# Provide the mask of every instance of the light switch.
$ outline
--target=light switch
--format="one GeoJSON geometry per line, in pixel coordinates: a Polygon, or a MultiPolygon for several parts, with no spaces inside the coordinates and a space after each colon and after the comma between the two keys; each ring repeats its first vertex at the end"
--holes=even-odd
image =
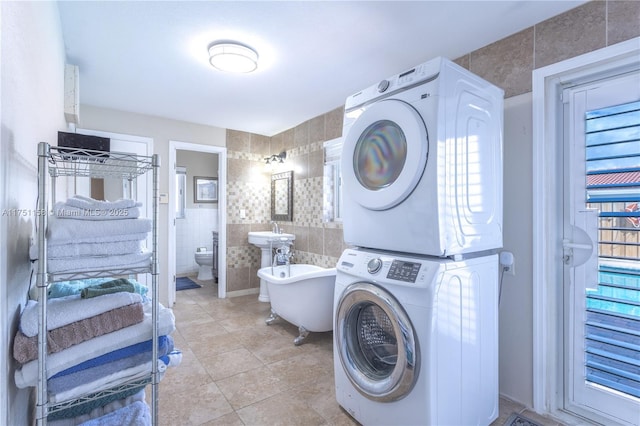
{"type": "Polygon", "coordinates": [[[159,194],[159,203],[162,204],[168,204],[169,200],[168,194],[164,193],[160,193],[162,194],[159,194]]]}
{"type": "Polygon", "coordinates": [[[240,217],[241,219],[245,219],[246,217],[246,210],[244,209],[240,209],[240,217]]]}

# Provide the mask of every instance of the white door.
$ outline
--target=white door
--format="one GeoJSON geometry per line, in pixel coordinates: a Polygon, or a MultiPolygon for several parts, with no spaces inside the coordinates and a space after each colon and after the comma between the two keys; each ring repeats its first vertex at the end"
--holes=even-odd
{"type": "Polygon", "coordinates": [[[565,409],[588,417],[594,414],[625,424],[640,425],[640,230],[637,226],[638,213],[634,207],[640,200],[640,72],[631,73],[565,90],[562,97],[565,103],[564,186],[563,206],[564,318],[565,409]]]}
{"type": "MultiPolygon", "coordinates": [[[[104,178],[104,195],[106,200],[113,201],[123,198],[132,198],[142,203],[141,212],[141,217],[153,218],[152,193],[152,173],[150,172],[136,178],[134,182],[122,181],[121,179],[109,178],[104,178]]],[[[110,151],[145,156],[149,156],[153,155],[153,139],[149,138],[108,132],[84,129],[77,129],[76,133],[110,138],[110,151]]],[[[139,274],[136,279],[141,283],[145,285],[150,284],[149,274],[139,274]]],[[[146,246],[150,251],[152,244],[150,233],[146,241],[146,246]]],[[[84,195],[88,196],[91,194],[81,191],[76,192],[84,195]]],[[[87,183],[87,191],[90,184],[87,183]]]]}

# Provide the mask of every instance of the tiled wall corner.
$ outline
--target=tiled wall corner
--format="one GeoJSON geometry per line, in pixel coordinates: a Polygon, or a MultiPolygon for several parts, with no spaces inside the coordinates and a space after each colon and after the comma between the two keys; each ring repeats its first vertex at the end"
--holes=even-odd
{"type": "Polygon", "coordinates": [[[326,140],[325,135],[325,115],[322,115],[309,120],[309,138],[308,140],[310,144],[315,142],[322,141],[321,142],[326,140]]]}
{"type": "Polygon", "coordinates": [[[253,273],[260,264],[260,250],[247,242],[248,231],[257,231],[269,229],[268,224],[270,220],[270,175],[264,171],[264,157],[271,154],[270,137],[232,130],[227,130],[228,161],[227,176],[227,291],[245,290],[259,287],[259,281],[253,278],[253,273]]]}
{"type": "Polygon", "coordinates": [[[542,67],[601,48],[606,46],[606,15],[607,1],[591,1],[579,7],[573,9],[535,25],[535,68],[542,67]]]}
{"type": "Polygon", "coordinates": [[[250,134],[250,152],[258,157],[258,161],[262,161],[266,157],[272,154],[276,154],[278,152],[271,152],[270,138],[266,136],[254,134],[250,134]]]}
{"type": "MultiPolygon", "coordinates": [[[[270,141],[272,153],[287,150],[287,167],[294,170],[294,181],[293,222],[280,222],[281,227],[287,232],[293,232],[296,236],[293,263],[308,263],[325,267],[334,267],[341,252],[336,255],[335,243],[338,239],[342,248],[342,223],[323,223],[323,208],[324,142],[342,136],[343,116],[344,108],[341,106],[322,115],[313,118],[285,131],[271,137],[270,141]],[[331,238],[326,241],[324,237],[327,229],[330,229],[331,238]],[[327,248],[327,241],[331,241],[331,247],[327,248]],[[324,255],[329,251],[333,257],[324,255]]],[[[270,199],[265,201],[265,206],[269,209],[270,199]]],[[[259,258],[253,268],[257,270],[259,258]]]]}
{"type": "Polygon", "coordinates": [[[554,63],[585,53],[640,36],[640,1],[606,1],[594,0],[551,18],[519,32],[455,59],[456,63],[504,89],[506,98],[530,92],[532,88],[531,78],[533,70],[554,63]]]}
{"type": "Polygon", "coordinates": [[[228,150],[237,152],[242,153],[249,153],[251,146],[251,135],[250,133],[232,130],[227,130],[226,135],[226,145],[228,150]]]}
{"type": "Polygon", "coordinates": [[[611,45],[640,36],[640,1],[635,0],[629,1],[609,1],[607,4],[607,45],[611,45]]]}
{"type": "Polygon", "coordinates": [[[455,62],[455,63],[466,69],[469,69],[470,54],[466,54],[452,61],[455,62]]]}
{"type": "Polygon", "coordinates": [[[330,140],[335,139],[342,136],[343,125],[344,111],[344,105],[341,106],[325,114],[325,136],[326,140],[330,140]]]}
{"type": "Polygon", "coordinates": [[[468,70],[505,90],[505,97],[510,97],[531,91],[532,85],[532,76],[534,45],[533,47],[534,33],[533,28],[530,28],[470,53],[468,57],[468,70]]]}

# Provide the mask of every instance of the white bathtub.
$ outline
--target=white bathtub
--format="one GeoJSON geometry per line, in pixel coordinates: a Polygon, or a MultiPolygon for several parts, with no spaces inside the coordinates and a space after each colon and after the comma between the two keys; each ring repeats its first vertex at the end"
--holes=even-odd
{"type": "Polygon", "coordinates": [[[279,317],[299,327],[300,336],[293,342],[297,345],[301,344],[308,332],[324,332],[333,330],[333,304],[336,268],[326,268],[305,264],[293,264],[273,267],[263,267],[258,272],[258,276],[266,281],[271,305],[272,316],[267,320],[267,324],[271,324],[279,317]]]}

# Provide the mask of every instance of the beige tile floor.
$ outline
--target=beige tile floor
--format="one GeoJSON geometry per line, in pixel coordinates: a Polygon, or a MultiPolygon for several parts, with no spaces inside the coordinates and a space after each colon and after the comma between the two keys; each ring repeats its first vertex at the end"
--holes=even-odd
{"type": "MultiPolygon", "coordinates": [[[[182,365],[168,370],[159,387],[159,425],[183,425],[358,425],[337,404],[333,387],[332,333],[312,333],[303,345],[295,347],[292,340],[298,335],[297,328],[283,321],[267,326],[264,321],[269,315],[269,304],[257,301],[257,295],[217,299],[217,287],[210,282],[201,282],[203,288],[179,291],[173,308],[176,319],[175,346],[183,352],[182,365]]],[[[546,426],[559,424],[526,411],[522,405],[500,398],[500,416],[491,426],[501,426],[513,412],[521,413],[546,426]]]]}

